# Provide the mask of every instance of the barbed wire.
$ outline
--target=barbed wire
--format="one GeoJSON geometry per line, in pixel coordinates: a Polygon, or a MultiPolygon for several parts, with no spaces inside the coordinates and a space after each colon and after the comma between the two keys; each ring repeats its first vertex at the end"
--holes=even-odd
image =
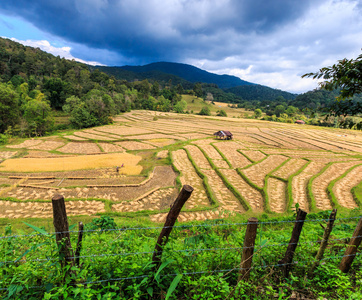
{"type": "MultiPolygon", "coordinates": [[[[239,271],[244,270],[248,270],[248,268],[234,267],[235,268],[227,269],[209,270],[190,272],[179,273],[165,274],[159,277],[167,277],[180,275],[184,276],[185,275],[196,275],[210,273],[219,273],[239,271]]],[[[90,281],[78,283],[70,284],[71,286],[82,285],[97,284],[101,283],[118,281],[136,279],[142,279],[151,276],[149,275],[142,275],[138,276],[126,277],[113,278],[101,280],[90,281]]],[[[254,269],[271,268],[286,266],[291,265],[304,264],[314,262],[317,260],[305,260],[303,261],[296,261],[288,263],[265,265],[251,266],[250,270],[254,269]]],[[[323,258],[319,261],[324,261],[334,259],[354,256],[361,256],[362,253],[357,253],[355,254],[343,255],[323,258]]],[[[45,288],[45,284],[40,286],[32,286],[26,288],[30,289],[45,288]]],[[[8,288],[0,288],[0,291],[8,290],[8,288]]]]}
{"type": "MultiPolygon", "coordinates": [[[[120,228],[106,229],[84,230],[80,231],[76,230],[72,230],[59,232],[51,232],[46,234],[40,233],[34,234],[18,235],[4,236],[0,236],[0,240],[3,239],[13,238],[28,237],[42,236],[69,233],[77,233],[81,232],[85,233],[90,232],[95,232],[99,233],[104,232],[120,232],[142,230],[148,230],[168,228],[178,229],[182,229],[202,227],[232,226],[238,226],[251,224],[248,222],[243,222],[241,223],[225,223],[203,224],[198,224],[180,225],[170,226],[148,227],[140,227],[120,228]]],[[[362,216],[358,216],[354,217],[350,217],[334,219],[320,219],[298,220],[292,220],[270,221],[261,221],[263,222],[258,221],[258,225],[269,224],[296,223],[300,223],[321,222],[323,221],[326,222],[332,220],[336,221],[343,220],[347,220],[358,219],[362,218],[362,216]]]]}
{"type": "MultiPolygon", "coordinates": [[[[300,245],[320,243],[326,240],[322,239],[317,240],[293,243],[285,242],[286,243],[273,244],[267,245],[269,244],[255,246],[243,247],[233,247],[211,248],[198,248],[178,250],[173,250],[168,248],[164,250],[167,253],[199,252],[227,250],[232,251],[254,248],[257,251],[261,249],[273,247],[277,247],[291,245],[296,245],[294,244],[300,245]]],[[[143,252],[118,253],[100,254],[89,255],[77,256],[71,256],[67,259],[75,259],[80,258],[84,259],[86,258],[107,257],[126,256],[152,254],[156,253],[158,251],[147,251],[143,252]]],[[[4,261],[0,262],[0,265],[4,265],[9,264],[23,262],[21,263],[36,262],[43,262],[59,260],[59,258],[48,258],[48,259],[18,260],[4,261]]],[[[330,243],[336,241],[342,241],[348,239],[353,239],[362,237],[362,236],[355,236],[351,238],[328,239],[327,241],[330,243]]]]}

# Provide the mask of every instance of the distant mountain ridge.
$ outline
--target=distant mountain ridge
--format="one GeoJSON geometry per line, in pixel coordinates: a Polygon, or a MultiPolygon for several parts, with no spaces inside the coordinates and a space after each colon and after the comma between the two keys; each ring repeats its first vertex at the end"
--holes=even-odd
{"type": "Polygon", "coordinates": [[[238,86],[247,85],[253,85],[253,83],[248,82],[241,79],[235,76],[227,75],[219,75],[212,73],[206,71],[188,64],[165,62],[157,62],[142,66],[123,66],[119,68],[137,73],[143,73],[153,71],[159,71],[165,73],[174,75],[182,78],[190,82],[194,83],[199,82],[208,83],[212,83],[217,84],[219,88],[224,89],[238,86]]]}
{"type": "Polygon", "coordinates": [[[232,93],[246,100],[256,100],[260,101],[267,100],[272,100],[277,97],[281,96],[288,100],[293,100],[298,95],[280,90],[249,82],[241,79],[235,76],[214,74],[191,65],[169,62],[157,62],[141,66],[125,66],[117,67],[97,66],[97,68],[106,73],[114,76],[119,79],[124,79],[129,81],[138,80],[150,79],[163,82],[167,82],[171,79],[172,85],[182,84],[185,89],[192,89],[194,83],[199,82],[209,84],[216,84],[220,90],[220,93],[232,93]]]}
{"type": "Polygon", "coordinates": [[[225,92],[232,93],[238,96],[243,98],[244,100],[248,100],[252,101],[253,100],[262,101],[268,99],[272,100],[280,96],[287,100],[294,100],[298,94],[295,94],[280,90],[257,84],[258,85],[248,85],[233,87],[225,90],[225,92]]]}

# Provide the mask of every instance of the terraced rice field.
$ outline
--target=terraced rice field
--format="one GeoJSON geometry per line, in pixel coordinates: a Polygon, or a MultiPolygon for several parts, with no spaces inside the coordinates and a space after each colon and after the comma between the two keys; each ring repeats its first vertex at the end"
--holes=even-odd
{"type": "Polygon", "coordinates": [[[194,190],[179,217],[179,221],[214,219],[248,213],[267,213],[274,214],[291,212],[296,204],[306,211],[315,211],[341,207],[352,209],[359,207],[350,191],[362,181],[362,132],[341,130],[291,124],[273,123],[249,119],[221,118],[142,111],[134,111],[115,118],[114,124],[75,132],[62,136],[22,140],[0,148],[0,218],[52,218],[51,198],[59,193],[65,196],[68,215],[93,215],[99,213],[114,213],[127,216],[137,213],[148,217],[155,222],[163,222],[171,205],[177,196],[181,185],[186,184],[193,186],[194,190]],[[235,139],[227,141],[215,139],[212,134],[219,130],[230,130],[235,139]]]}

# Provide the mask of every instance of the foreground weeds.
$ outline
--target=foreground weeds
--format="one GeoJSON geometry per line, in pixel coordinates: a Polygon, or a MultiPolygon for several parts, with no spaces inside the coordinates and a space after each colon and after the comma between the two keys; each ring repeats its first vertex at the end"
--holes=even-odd
{"type": "MultiPolygon", "coordinates": [[[[307,275],[319,247],[325,221],[329,215],[329,211],[308,215],[294,258],[291,272],[288,278],[283,277],[278,261],[284,256],[293,226],[293,217],[278,219],[263,219],[258,229],[252,269],[249,280],[237,280],[246,226],[242,223],[232,223],[226,220],[214,220],[196,224],[180,225],[173,229],[170,239],[164,251],[160,268],[156,271],[151,261],[153,249],[161,228],[135,226],[134,222],[120,226],[110,217],[102,216],[85,225],[83,245],[79,258],[80,265],[61,266],[54,234],[31,224],[23,224],[33,231],[24,235],[25,231],[14,232],[10,226],[6,227],[0,240],[0,257],[1,269],[0,294],[2,299],[255,299],[286,299],[302,295],[309,299],[362,299],[362,256],[357,255],[349,273],[343,274],[338,267],[348,242],[358,221],[360,211],[354,210],[336,221],[325,256],[312,275],[307,275]]],[[[77,231],[71,233],[72,246],[74,250],[77,242],[77,231]]],[[[70,230],[77,230],[73,224],[70,230]]]]}

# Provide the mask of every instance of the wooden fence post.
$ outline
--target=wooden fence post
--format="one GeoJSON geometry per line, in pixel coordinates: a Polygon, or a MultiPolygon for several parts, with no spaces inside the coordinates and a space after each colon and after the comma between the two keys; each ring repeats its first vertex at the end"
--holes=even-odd
{"type": "Polygon", "coordinates": [[[326,248],[327,247],[330,234],[333,228],[333,226],[336,216],[337,210],[333,209],[331,213],[326,227],[323,235],[321,244],[317,254],[315,258],[315,261],[311,267],[309,271],[309,276],[312,276],[315,269],[319,264],[321,259],[322,259],[326,248]]]}
{"type": "Polygon", "coordinates": [[[82,222],[79,222],[78,225],[78,238],[76,250],[75,255],[75,263],[78,267],[80,263],[80,258],[79,258],[82,246],[83,232],[84,226],[82,222]]]}
{"type": "Polygon", "coordinates": [[[248,219],[248,221],[245,235],[244,240],[242,256],[241,268],[239,272],[238,282],[242,279],[247,280],[249,279],[250,271],[252,263],[252,259],[254,251],[255,241],[257,233],[258,223],[258,219],[253,217],[248,219]]]}
{"type": "Polygon", "coordinates": [[[182,208],[191,195],[193,191],[192,187],[188,185],[184,185],[182,189],[177,198],[171,207],[166,219],[164,226],[158,238],[155,248],[152,260],[155,265],[155,270],[157,270],[161,262],[163,248],[167,242],[174,225],[182,208]]]}
{"type": "Polygon", "coordinates": [[[307,214],[304,210],[298,209],[296,219],[292,233],[292,235],[287,248],[285,255],[283,259],[279,261],[279,264],[283,264],[282,269],[285,277],[287,278],[291,269],[291,265],[293,260],[294,253],[298,243],[299,239],[304,223],[307,214]]]}
{"type": "Polygon", "coordinates": [[[73,251],[71,245],[70,239],[69,228],[66,211],[64,197],[58,194],[52,198],[53,216],[53,222],[56,234],[56,241],[58,246],[59,252],[59,256],[62,267],[69,264],[73,265],[74,263],[73,251]]]}
{"type": "Polygon", "coordinates": [[[362,218],[361,218],[358,223],[356,227],[352,237],[347,247],[341,262],[339,268],[342,272],[346,273],[348,272],[355,257],[359,246],[361,244],[362,238],[362,218]]]}

